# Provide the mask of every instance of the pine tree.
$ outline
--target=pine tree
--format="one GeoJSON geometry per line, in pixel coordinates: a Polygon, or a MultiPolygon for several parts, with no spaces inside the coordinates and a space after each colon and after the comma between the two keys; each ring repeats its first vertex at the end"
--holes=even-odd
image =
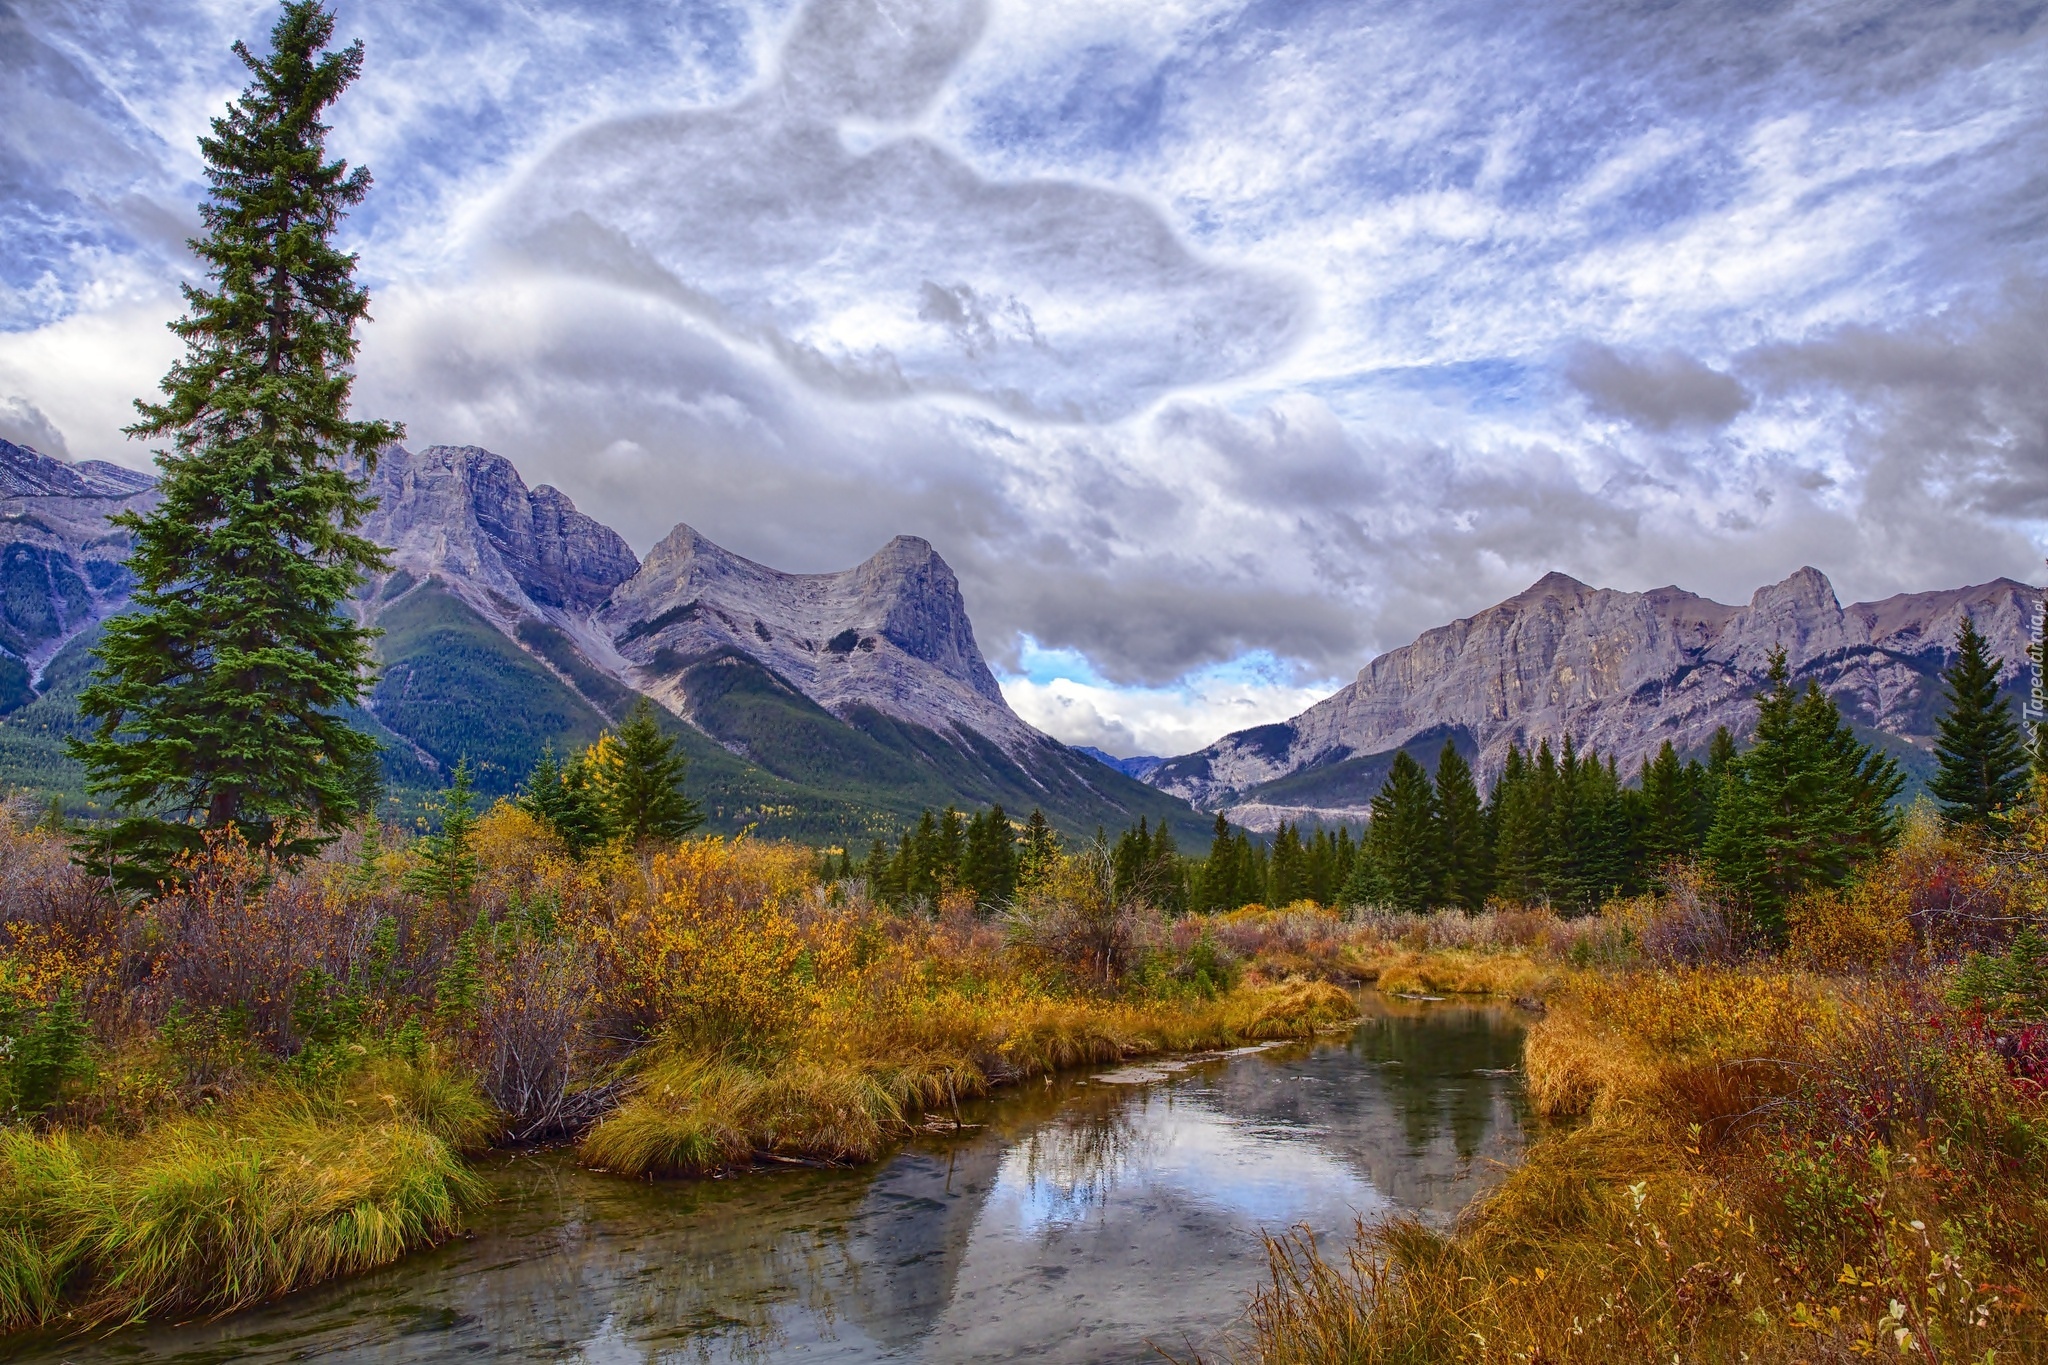
{"type": "Polygon", "coordinates": [[[1234,835],[1226,816],[1220,813],[1216,816],[1210,850],[1201,868],[1199,891],[1196,908],[1208,912],[1222,911],[1235,908],[1234,893],[1236,881],[1236,844],[1234,835]]]}
{"type": "Polygon", "coordinates": [[[1501,771],[1490,790],[1486,814],[1497,892],[1508,899],[1525,905],[1541,899],[1542,826],[1531,766],[1519,747],[1511,743],[1501,771]]]}
{"type": "Polygon", "coordinates": [[[1654,761],[1644,759],[1639,786],[1643,803],[1643,827],[1640,837],[1642,856],[1653,875],[1673,861],[1685,858],[1694,853],[1696,832],[1695,802],[1686,771],[1669,739],[1663,742],[1654,761]]]}
{"type": "Polygon", "coordinates": [[[580,856],[611,838],[609,822],[590,777],[589,765],[581,754],[565,765],[558,760],[551,745],[546,745],[515,804],[547,824],[573,854],[580,856]]]}
{"type": "Polygon", "coordinates": [[[702,810],[680,789],[687,770],[687,758],[676,750],[675,740],[661,731],[647,697],[639,697],[616,731],[603,736],[589,753],[590,778],[611,834],[636,846],[649,841],[679,839],[703,822],[702,810]]]}
{"type": "Polygon", "coordinates": [[[1427,773],[1405,750],[1397,751],[1384,784],[1371,800],[1371,822],[1367,834],[1367,853],[1384,902],[1395,909],[1420,912],[1439,899],[1440,873],[1435,796],[1427,773]]]}
{"type": "Polygon", "coordinates": [[[1248,832],[1240,829],[1236,837],[1234,859],[1235,882],[1232,903],[1234,907],[1265,903],[1269,882],[1269,863],[1264,845],[1253,841],[1248,832]]]}
{"type": "Polygon", "coordinates": [[[1006,814],[998,804],[969,821],[960,875],[962,885],[974,893],[978,905],[986,907],[1006,903],[1016,895],[1018,878],[1017,844],[1006,814]]]}
{"type": "Polygon", "coordinates": [[[1486,837],[1484,813],[1470,767],[1448,740],[1440,754],[1435,780],[1435,796],[1438,825],[1438,856],[1443,898],[1449,903],[1472,912],[1481,909],[1492,886],[1491,859],[1486,837]]]}
{"type": "Polygon", "coordinates": [[[2036,604],[2035,638],[2026,650],[2034,668],[2026,711],[2027,722],[2026,742],[2030,753],[2033,778],[2038,788],[2048,781],[2048,593],[2036,604]]]}
{"type": "Polygon", "coordinates": [[[1283,821],[1274,834],[1269,869],[1269,888],[1265,899],[1267,904],[1278,907],[1288,905],[1304,897],[1307,889],[1307,863],[1298,828],[1283,821]]]}
{"type": "Polygon", "coordinates": [[[1940,767],[1927,786],[1940,805],[1943,817],[1952,823],[1983,826],[1995,811],[2014,805],[2028,787],[2027,755],[2008,705],[1997,694],[2002,661],[1990,656],[1972,618],[1965,615],[1956,640],[1955,657],[1943,675],[1946,712],[1940,719],[1936,750],[1940,767]]]}
{"type": "Polygon", "coordinates": [[[1040,890],[1049,885],[1058,867],[1061,852],[1059,840],[1040,810],[1034,809],[1026,825],[1019,856],[1018,885],[1020,894],[1040,890]]]}
{"type": "Polygon", "coordinates": [[[1802,693],[1792,688],[1784,651],[1772,655],[1768,689],[1758,697],[1758,722],[1752,746],[1729,762],[1706,851],[1722,881],[1748,899],[1761,927],[1782,935],[1785,904],[1801,890],[1813,885],[1840,886],[1860,863],[1888,848],[1896,828],[1889,806],[1905,780],[1891,759],[1857,742],[1832,701],[1810,681],[1802,693]]]}
{"type": "Polygon", "coordinates": [[[254,80],[200,142],[211,190],[200,211],[207,234],[188,243],[206,268],[210,288],[184,287],[187,314],[171,326],[186,350],[162,380],[163,402],[141,403],[130,436],[170,437],[173,450],[158,452],[160,500],[154,510],[111,518],[132,535],[133,609],[108,621],[96,652],[100,665],[79,703],[93,733],[68,745],[95,791],[125,812],[101,840],[124,885],[150,886],[209,831],[231,828],[291,859],[306,855],[373,809],[380,780],[376,743],[343,718],[371,681],[370,633],[344,611],[366,572],[383,567],[383,550],[356,532],[372,507],[362,483],[379,450],[404,434],[398,425],[347,418],[356,324],[367,316],[368,294],[353,282],[354,258],[331,243],[342,217],[368,193],[369,173],[326,158],[323,113],[361,72],[362,45],[326,53],[335,21],[315,0],[290,0],[271,33],[271,52],[260,58],[238,41],[233,49],[254,80]]]}
{"type": "Polygon", "coordinates": [[[442,905],[459,906],[466,903],[478,877],[479,861],[470,841],[476,825],[473,790],[468,762],[465,756],[454,769],[449,787],[428,802],[429,809],[438,815],[438,827],[421,841],[422,862],[406,878],[407,887],[442,905]]]}

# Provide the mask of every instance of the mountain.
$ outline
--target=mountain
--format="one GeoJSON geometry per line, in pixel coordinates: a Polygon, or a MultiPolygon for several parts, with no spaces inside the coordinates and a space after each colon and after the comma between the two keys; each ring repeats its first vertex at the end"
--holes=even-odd
{"type": "Polygon", "coordinates": [[[1126,775],[1142,781],[1167,760],[1154,756],[1135,756],[1122,759],[1094,746],[1074,746],[1077,752],[1084,754],[1126,775]]]}
{"type": "Polygon", "coordinates": [[[361,616],[382,629],[382,675],[369,704],[377,720],[409,741],[421,761],[443,769],[467,753],[485,791],[509,791],[547,744],[583,744],[642,694],[656,700],[693,761],[692,786],[707,797],[715,825],[859,841],[890,834],[925,806],[1001,804],[1019,814],[1037,807],[1070,836],[1150,820],[1195,838],[1207,827],[1186,803],[1098,765],[1028,726],[1007,705],[979,650],[954,574],[926,541],[900,536],[859,566],[834,574],[787,574],[739,557],[680,524],[640,563],[623,541],[551,487],[528,488],[508,460],[474,446],[387,451],[371,482],[380,505],[366,531],[391,549],[391,572],[365,588],[361,616]]]}
{"type": "Polygon", "coordinates": [[[1573,735],[1580,747],[1615,755],[1625,775],[1668,739],[1684,754],[1702,754],[1718,725],[1744,735],[1774,647],[1785,648],[1795,684],[1816,680],[1864,735],[1898,754],[1909,772],[1927,772],[1940,699],[1939,678],[1963,615],[1970,614],[2007,665],[2006,686],[2017,702],[2026,684],[2026,650],[2041,592],[2012,580],[1841,606],[1827,577],[1810,567],[1756,592],[1747,606],[1727,606],[1671,586],[1640,593],[1596,589],[1556,572],[1494,607],[1437,629],[1368,663],[1353,683],[1288,722],[1237,732],[1196,753],[1168,760],[1146,777],[1151,784],[1258,829],[1286,820],[1361,821],[1396,751],[1406,749],[1431,766],[1445,741],[1456,744],[1486,774],[1497,771],[1508,746],[1573,735]]]}
{"type": "Polygon", "coordinates": [[[129,549],[126,533],[105,524],[115,511],[147,506],[153,499],[153,480],[103,461],[72,465],[0,439],[0,714],[27,704],[46,665],[71,640],[125,600],[130,579],[123,562],[129,549]]]}
{"type": "MultiPolygon", "coordinates": [[[[788,575],[734,555],[680,525],[642,563],[623,540],[551,486],[528,487],[508,460],[474,446],[385,451],[369,481],[379,505],[364,529],[390,550],[388,570],[366,583],[354,607],[378,631],[379,678],[357,719],[385,745],[386,779],[404,813],[466,756],[485,796],[512,792],[548,745],[562,752],[589,742],[645,694],[692,762],[689,787],[706,805],[710,826],[857,844],[892,835],[925,806],[1002,804],[1020,815],[1036,807],[1074,838],[1148,819],[1193,840],[1208,826],[1188,804],[1103,766],[1038,732],[1012,713],[979,651],[955,575],[926,541],[899,536],[861,565],[837,574],[788,575]]],[[[83,804],[82,773],[63,754],[100,621],[127,600],[126,535],[105,525],[108,514],[154,500],[149,477],[103,464],[68,464],[0,441],[0,786],[29,786],[83,804]]]]}

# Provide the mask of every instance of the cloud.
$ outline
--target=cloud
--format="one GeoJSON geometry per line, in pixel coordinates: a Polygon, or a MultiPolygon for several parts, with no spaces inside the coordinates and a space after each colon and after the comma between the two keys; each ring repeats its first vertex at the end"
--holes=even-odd
{"type": "Polygon", "coordinates": [[[1592,410],[1619,417],[1649,431],[1667,432],[1680,427],[1722,427],[1751,405],[1751,396],[1738,380],[1673,348],[1630,358],[1598,343],[1582,342],[1572,350],[1565,367],[1565,378],[1586,397],[1592,410]]]}
{"type": "MultiPolygon", "coordinates": [[[[1298,693],[1558,569],[1616,588],[1678,583],[1729,601],[1812,561],[1851,599],[2029,572],[2048,524],[2048,416],[2035,372],[2048,340],[2040,261],[2048,199],[2048,10],[1967,0],[1813,0],[1717,7],[1491,0],[831,0],[542,0],[511,8],[352,1],[342,36],[366,38],[370,66],[336,115],[336,147],[375,170],[378,188],[345,229],[376,297],[356,393],[360,412],[406,420],[413,442],[474,441],[500,450],[644,547],[681,519],[749,557],[799,571],[845,568],[900,531],[928,536],[958,571],[985,651],[1017,673],[1037,640],[1087,667],[1014,681],[1016,705],[1060,734],[1115,749],[1182,749],[1295,704],[1298,693]],[[1218,666],[1271,655],[1273,670],[1219,681],[1218,666]]],[[[82,457],[147,458],[117,432],[166,365],[198,172],[191,141],[239,81],[226,42],[262,32],[260,3],[21,1],[0,22],[0,395],[19,395],[82,457]]]]}
{"type": "Polygon", "coordinates": [[[69,459],[69,448],[61,431],[32,403],[22,397],[0,398],[0,438],[60,459],[69,459]]]}
{"type": "Polygon", "coordinates": [[[535,265],[583,272],[670,298],[733,337],[768,349],[805,381],[844,397],[964,394],[1032,419],[1081,422],[1125,417],[1176,388],[1231,379],[1269,366],[1296,342],[1308,317],[1303,294],[1285,279],[1197,258],[1155,208],[1138,196],[1064,179],[989,180],[940,144],[914,133],[887,133],[850,150],[840,124],[851,118],[893,125],[917,115],[981,33],[983,6],[962,0],[812,0],[789,35],[775,82],[726,107],[607,120],[580,130],[547,155],[509,197],[494,223],[499,239],[535,265]]]}

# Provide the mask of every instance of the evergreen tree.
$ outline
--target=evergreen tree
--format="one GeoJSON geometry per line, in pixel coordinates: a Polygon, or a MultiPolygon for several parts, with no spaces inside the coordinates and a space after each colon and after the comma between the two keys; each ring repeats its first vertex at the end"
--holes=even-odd
{"type": "Polygon", "coordinates": [[[969,822],[966,845],[961,871],[961,883],[974,893],[979,905],[992,906],[1008,902],[1016,896],[1018,882],[1019,864],[1016,840],[1004,810],[998,804],[969,822]]]}
{"type": "Polygon", "coordinates": [[[580,856],[611,837],[608,820],[590,778],[589,765],[581,754],[564,765],[556,757],[551,744],[544,749],[515,804],[546,823],[573,853],[580,856]]]}
{"type": "Polygon", "coordinates": [[[603,736],[589,753],[589,778],[611,834],[637,846],[646,841],[679,839],[703,822],[702,810],[680,790],[687,768],[687,757],[676,751],[675,740],[662,732],[646,696],[638,698],[617,731],[603,736]]]}
{"type": "Polygon", "coordinates": [[[2032,772],[2036,784],[2048,783],[2048,600],[2037,603],[2035,637],[2026,651],[2034,666],[2026,712],[2027,722],[2026,741],[2031,757],[2032,772]]]}
{"type": "Polygon", "coordinates": [[[1020,893],[1028,893],[1048,886],[1057,870],[1061,854],[1060,841],[1039,809],[1034,809],[1025,829],[1019,857],[1018,884],[1020,893]]]}
{"type": "Polygon", "coordinates": [[[1400,910],[1419,911],[1438,901],[1441,870],[1438,847],[1436,801],[1427,772],[1404,750],[1397,751],[1384,784],[1371,800],[1371,822],[1366,835],[1367,850],[1377,887],[1387,905],[1400,910]]]}
{"type": "Polygon", "coordinates": [[[889,887],[891,864],[885,841],[878,838],[872,840],[868,854],[861,867],[861,875],[867,883],[867,893],[872,900],[885,904],[895,904],[896,897],[890,894],[889,887]]]}
{"type": "Polygon", "coordinates": [[[1226,817],[1220,813],[1216,816],[1210,850],[1202,866],[1196,908],[1208,912],[1235,909],[1234,895],[1237,879],[1236,853],[1237,846],[1233,831],[1226,817]]]}
{"type": "Polygon", "coordinates": [[[1522,905],[1540,901],[1543,829],[1532,767],[1518,746],[1511,744],[1502,769],[1490,791],[1486,815],[1498,893],[1522,905]]]}
{"type": "MultiPolygon", "coordinates": [[[[1567,733],[1551,773],[1552,794],[1545,838],[1546,855],[1543,876],[1544,895],[1564,913],[1579,913],[1588,907],[1588,854],[1591,837],[1589,814],[1584,808],[1586,792],[1573,737],[1567,733]]],[[[1539,755],[1539,774],[1544,769],[1539,755]]]]}
{"type": "Polygon", "coordinates": [[[1265,903],[1274,906],[1284,906],[1303,898],[1307,893],[1308,873],[1306,854],[1300,839],[1298,827],[1282,821],[1274,836],[1269,867],[1269,887],[1265,903]]]}
{"type": "Polygon", "coordinates": [[[471,842],[476,822],[473,791],[467,758],[457,762],[449,787],[426,804],[438,817],[438,827],[421,841],[422,862],[406,878],[407,887],[443,905],[458,906],[466,903],[478,875],[479,863],[471,842]]]}
{"type": "Polygon", "coordinates": [[[950,804],[940,815],[933,858],[935,874],[941,887],[947,891],[961,885],[961,867],[966,848],[966,829],[960,813],[950,804]]]}
{"type": "Polygon", "coordinates": [[[1748,899],[1761,927],[1781,935],[1784,906],[1793,895],[1812,885],[1840,886],[1860,862],[1884,850],[1896,828],[1888,805],[1904,783],[1894,761],[1857,742],[1833,703],[1810,681],[1803,693],[1792,689],[1784,651],[1773,654],[1767,690],[1758,697],[1758,720],[1753,745],[1730,762],[1706,850],[1722,881],[1748,899]]]}
{"type": "Polygon", "coordinates": [[[907,902],[935,909],[945,888],[942,840],[939,819],[930,808],[925,808],[914,830],[906,839],[906,851],[908,862],[904,884],[907,902]]]}
{"type": "Polygon", "coordinates": [[[2027,755],[2008,705],[1997,694],[2002,661],[1990,656],[1972,618],[1965,615],[1956,640],[1955,657],[1943,675],[1946,712],[1940,719],[1936,751],[1940,766],[1928,785],[1948,822],[1983,826],[1995,811],[2014,805],[2028,787],[2027,755]]]}
{"type": "Polygon", "coordinates": [[[210,288],[183,286],[188,312],[171,326],[186,348],[162,381],[163,402],[141,403],[130,436],[169,437],[174,450],[159,453],[159,504],[110,519],[132,535],[133,608],[107,621],[96,653],[100,664],[79,705],[93,732],[67,747],[87,770],[89,788],[124,811],[99,848],[127,886],[152,885],[209,830],[231,828],[291,859],[306,855],[375,807],[378,745],[343,718],[371,682],[370,636],[344,610],[367,572],[383,567],[383,550],[356,532],[373,505],[362,484],[380,449],[403,435],[397,424],[348,419],[356,324],[367,316],[368,294],[353,282],[355,258],[332,245],[341,218],[368,193],[369,173],[326,158],[324,113],[361,71],[362,45],[327,53],[334,19],[314,0],[290,0],[273,29],[268,55],[233,46],[254,80],[200,142],[211,190],[200,211],[206,234],[188,243],[206,269],[210,288]]]}
{"type": "Polygon", "coordinates": [[[1435,798],[1438,827],[1438,855],[1443,900],[1472,912],[1482,908],[1492,885],[1491,853],[1487,845],[1484,814],[1471,770],[1454,745],[1447,741],[1439,756],[1435,781],[1435,798]]]}
{"type": "Polygon", "coordinates": [[[1248,832],[1240,829],[1235,840],[1234,869],[1236,878],[1232,902],[1233,907],[1265,903],[1269,882],[1269,867],[1265,846],[1253,841],[1248,832]]]}
{"type": "Polygon", "coordinates": [[[1696,848],[1698,809],[1685,764],[1677,762],[1677,751],[1668,739],[1657,752],[1657,761],[1642,758],[1642,830],[1638,836],[1643,861],[1653,874],[1680,857],[1690,857],[1696,848]]]}

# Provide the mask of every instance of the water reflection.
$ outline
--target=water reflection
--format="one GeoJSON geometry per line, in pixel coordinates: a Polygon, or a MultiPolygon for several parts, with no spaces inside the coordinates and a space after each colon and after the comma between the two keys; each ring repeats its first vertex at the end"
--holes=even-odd
{"type": "Polygon", "coordinates": [[[1506,1010],[1446,1004],[1412,1006],[1369,997],[1367,1018],[1347,1037],[1037,1085],[962,1113],[972,1127],[926,1139],[879,1167],[859,1172],[783,1171],[714,1182],[646,1184],[587,1174],[558,1153],[505,1158],[489,1170],[501,1201],[478,1218],[475,1236],[389,1269],[219,1323],[53,1343],[27,1351],[30,1361],[281,1361],[325,1358],[399,1362],[493,1359],[577,1362],[1155,1360],[1148,1343],[1177,1348],[1210,1342],[1230,1324],[1265,1265],[1258,1233],[1304,1223],[1330,1233],[1397,1208],[1447,1220],[1515,1154],[1522,1134],[1516,1076],[1521,1026],[1506,1010]]]}

